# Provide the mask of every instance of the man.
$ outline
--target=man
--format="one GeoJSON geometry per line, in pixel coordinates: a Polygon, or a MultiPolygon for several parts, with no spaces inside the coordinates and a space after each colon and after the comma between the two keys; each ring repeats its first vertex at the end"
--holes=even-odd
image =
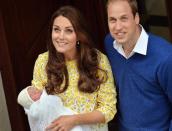
{"type": "Polygon", "coordinates": [[[118,94],[118,100],[119,130],[122,131],[172,131],[172,45],[163,39],[159,37],[152,34],[147,34],[143,28],[139,23],[140,18],[138,12],[137,4],[136,0],[108,0],[107,6],[108,20],[108,24],[110,32],[105,39],[105,48],[112,67],[113,73],[115,77],[118,94]]]}

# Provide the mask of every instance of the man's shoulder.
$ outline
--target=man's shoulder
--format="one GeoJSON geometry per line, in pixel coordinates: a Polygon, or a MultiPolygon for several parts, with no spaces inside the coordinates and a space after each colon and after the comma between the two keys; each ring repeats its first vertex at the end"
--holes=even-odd
{"type": "Polygon", "coordinates": [[[108,45],[113,43],[114,39],[111,35],[110,33],[106,35],[104,41],[105,45],[108,45]]]}
{"type": "Polygon", "coordinates": [[[172,45],[169,41],[162,37],[154,34],[149,33],[148,44],[149,47],[148,48],[160,50],[160,51],[167,50],[171,50],[172,52],[172,45]]]}
{"type": "Polygon", "coordinates": [[[171,46],[171,43],[164,38],[160,36],[150,33],[148,34],[149,38],[149,42],[163,43],[170,44],[171,46]]]}
{"type": "Polygon", "coordinates": [[[160,36],[153,34],[150,33],[149,35],[148,44],[148,50],[150,50],[152,52],[156,53],[158,57],[160,55],[167,56],[172,54],[172,44],[168,41],[160,36]]]}

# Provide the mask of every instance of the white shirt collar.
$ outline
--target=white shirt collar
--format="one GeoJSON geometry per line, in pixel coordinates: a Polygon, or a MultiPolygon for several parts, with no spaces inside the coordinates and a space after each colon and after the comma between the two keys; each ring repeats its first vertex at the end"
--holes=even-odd
{"type": "Polygon", "coordinates": [[[141,29],[141,33],[139,39],[138,39],[134,48],[128,57],[127,58],[122,47],[122,45],[117,43],[116,40],[114,40],[113,45],[114,48],[122,55],[126,58],[128,59],[129,58],[133,55],[135,54],[133,53],[138,53],[144,55],[146,55],[147,51],[148,39],[148,35],[142,26],[143,25],[140,25],[141,29]]]}

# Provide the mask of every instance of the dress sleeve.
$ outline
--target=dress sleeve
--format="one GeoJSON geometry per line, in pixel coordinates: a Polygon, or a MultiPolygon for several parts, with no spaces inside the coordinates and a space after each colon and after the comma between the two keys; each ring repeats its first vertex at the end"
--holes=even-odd
{"type": "Polygon", "coordinates": [[[116,106],[117,101],[116,98],[116,88],[114,84],[114,81],[111,68],[108,60],[106,56],[102,54],[100,60],[100,68],[108,72],[107,73],[108,78],[106,82],[102,84],[101,84],[100,88],[98,92],[98,98],[97,100],[98,106],[97,110],[103,113],[101,114],[104,114],[106,123],[113,119],[117,111],[116,106]]]}
{"type": "Polygon", "coordinates": [[[38,89],[41,90],[44,88],[47,82],[47,77],[46,70],[45,70],[48,59],[48,53],[46,52],[47,53],[40,54],[37,59],[35,63],[33,74],[33,79],[31,83],[33,84],[31,85],[38,89]]]}

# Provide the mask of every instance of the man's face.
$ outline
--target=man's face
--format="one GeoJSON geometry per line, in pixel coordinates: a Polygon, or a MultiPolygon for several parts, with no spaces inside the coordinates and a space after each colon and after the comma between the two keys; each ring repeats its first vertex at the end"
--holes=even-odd
{"type": "Polygon", "coordinates": [[[110,32],[112,36],[117,42],[118,43],[124,45],[133,41],[136,39],[135,36],[138,30],[136,28],[138,27],[139,21],[139,17],[137,13],[134,17],[131,8],[129,5],[130,4],[126,1],[115,1],[110,3],[109,3],[107,11],[108,15],[108,24],[110,32]]]}

